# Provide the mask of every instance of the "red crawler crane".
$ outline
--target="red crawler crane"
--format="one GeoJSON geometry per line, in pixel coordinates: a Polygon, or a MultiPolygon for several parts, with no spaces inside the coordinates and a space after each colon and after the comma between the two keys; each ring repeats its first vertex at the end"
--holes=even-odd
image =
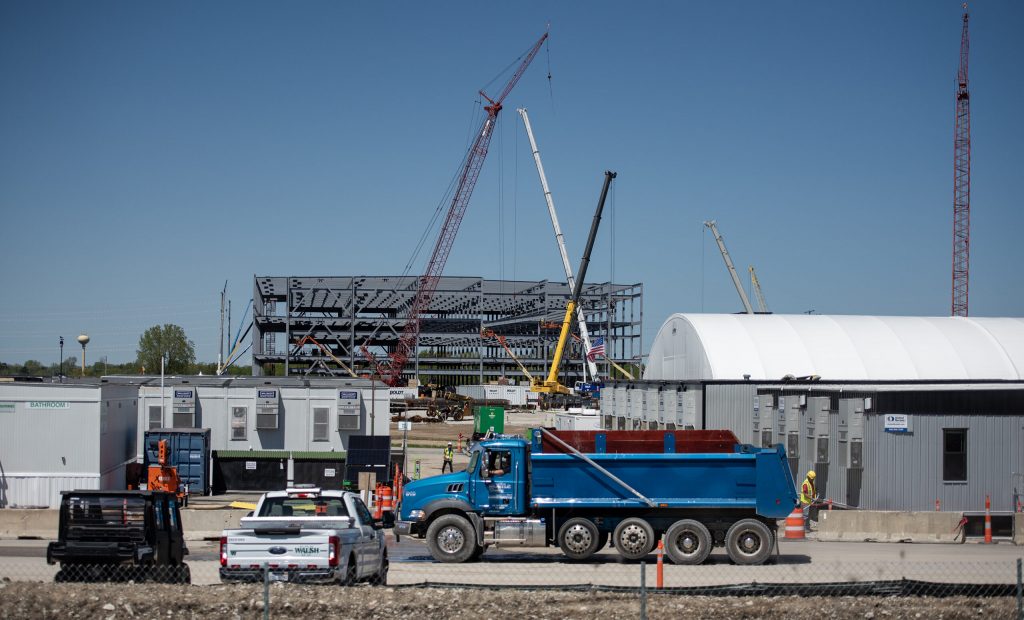
{"type": "Polygon", "coordinates": [[[968,82],[968,56],[969,42],[967,5],[964,4],[963,22],[956,102],[954,148],[954,198],[953,229],[952,292],[952,316],[968,316],[969,253],[970,247],[970,184],[971,162],[970,117],[968,82]]]}
{"type": "Polygon", "coordinates": [[[546,32],[531,48],[518,68],[508,81],[496,99],[491,99],[483,91],[479,92],[490,104],[483,107],[487,114],[466,157],[460,178],[449,209],[424,274],[420,277],[418,289],[411,306],[408,318],[401,336],[387,363],[378,363],[364,344],[361,348],[365,356],[373,362],[383,382],[390,386],[399,385],[405,364],[415,350],[420,332],[421,316],[427,309],[435,291],[485,160],[497,117],[502,108],[502,103],[518,82],[548,36],[546,32]]]}

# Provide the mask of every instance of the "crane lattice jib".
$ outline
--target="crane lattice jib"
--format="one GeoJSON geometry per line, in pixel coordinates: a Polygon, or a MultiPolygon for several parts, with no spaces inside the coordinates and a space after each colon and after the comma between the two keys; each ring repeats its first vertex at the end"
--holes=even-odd
{"type": "Polygon", "coordinates": [[[413,301],[403,332],[386,368],[380,365],[382,380],[392,387],[400,382],[406,362],[416,349],[421,325],[421,316],[427,309],[435,292],[487,154],[496,121],[504,100],[518,82],[548,36],[546,32],[528,52],[516,71],[506,84],[496,99],[490,99],[481,90],[480,94],[491,104],[484,107],[487,114],[469,151],[450,207],[423,276],[419,280],[419,287],[413,301]]]}
{"type": "Polygon", "coordinates": [[[970,202],[971,145],[970,132],[970,100],[968,86],[968,53],[969,49],[968,14],[964,4],[963,24],[956,97],[954,148],[954,209],[952,277],[952,316],[969,316],[969,305],[970,202]]]}

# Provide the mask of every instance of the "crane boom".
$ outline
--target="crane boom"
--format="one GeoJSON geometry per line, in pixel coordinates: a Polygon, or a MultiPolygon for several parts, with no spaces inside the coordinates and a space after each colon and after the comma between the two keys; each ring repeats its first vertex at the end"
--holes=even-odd
{"type": "Polygon", "coordinates": [[[496,339],[499,343],[518,366],[523,373],[532,384],[535,380],[533,376],[508,345],[506,339],[503,335],[497,334],[492,330],[486,329],[481,332],[481,338],[486,339],[492,338],[496,339]]]}
{"type": "Polygon", "coordinates": [[[969,32],[968,28],[969,16],[965,2],[963,8],[960,58],[957,81],[955,114],[954,157],[954,190],[952,280],[952,316],[969,316],[969,311],[970,208],[971,154],[971,134],[970,97],[968,80],[969,32]]]}
{"type": "Polygon", "coordinates": [[[572,318],[581,295],[592,250],[600,223],[601,216],[611,182],[617,175],[614,171],[605,171],[605,178],[586,244],[584,250],[580,266],[571,297],[567,304],[559,338],[548,376],[544,382],[534,381],[531,386],[531,392],[556,393],[564,394],[570,390],[559,383],[557,377],[562,357],[569,332],[572,318]]]}
{"type": "Polygon", "coordinates": [[[740,296],[744,309],[747,314],[755,314],[749,300],[743,288],[735,268],[725,245],[724,240],[718,230],[714,220],[704,221],[704,225],[711,230],[715,238],[728,271],[740,296]]]}
{"type": "Polygon", "coordinates": [[[758,303],[760,313],[770,313],[758,279],[755,272],[754,267],[751,265],[748,266],[752,287],[755,293],[758,303]]]}
{"type": "Polygon", "coordinates": [[[345,363],[331,352],[330,349],[309,335],[306,335],[296,343],[294,351],[296,354],[306,342],[311,343],[320,349],[325,354],[329,357],[353,378],[359,378],[359,376],[345,363]]]}
{"type": "MultiPolygon", "coordinates": [[[[551,192],[549,188],[539,152],[526,109],[521,107],[518,111],[523,121],[528,136],[543,192],[554,231],[557,244],[570,291],[575,288],[575,280],[555,208],[551,192]]],[[[591,350],[591,342],[582,308],[577,307],[577,322],[579,326],[580,336],[587,352],[591,350]]],[[[587,363],[591,376],[596,380],[598,376],[596,363],[588,358],[587,363]]]]}
{"type": "MultiPolygon", "coordinates": [[[[400,383],[405,364],[416,348],[421,326],[421,316],[427,309],[433,297],[487,154],[496,121],[504,100],[518,82],[549,35],[546,31],[526,54],[516,71],[505,85],[496,99],[491,99],[482,90],[479,94],[490,103],[483,107],[487,114],[467,154],[453,198],[432,253],[423,274],[418,280],[418,289],[410,307],[407,322],[387,364],[375,363],[378,373],[387,385],[394,386],[400,383]]],[[[366,355],[368,351],[364,346],[363,351],[366,355]]]]}

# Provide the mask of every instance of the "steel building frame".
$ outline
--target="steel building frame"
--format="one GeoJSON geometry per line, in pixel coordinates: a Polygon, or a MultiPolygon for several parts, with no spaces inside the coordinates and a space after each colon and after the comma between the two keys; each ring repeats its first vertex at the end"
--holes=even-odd
{"type": "MultiPolygon", "coordinates": [[[[347,372],[312,343],[296,346],[306,335],[312,337],[361,375],[371,373],[371,363],[358,351],[365,343],[376,356],[385,356],[397,345],[418,287],[415,276],[255,276],[254,283],[253,376],[282,373],[286,375],[343,375],[347,372]]],[[[403,373],[403,378],[444,385],[483,383],[501,378],[524,379],[516,366],[497,341],[481,339],[481,332],[488,329],[505,337],[509,346],[531,372],[546,373],[570,291],[565,282],[489,280],[477,277],[442,276],[428,308],[421,316],[422,326],[416,354],[403,373]]],[[[581,302],[592,337],[605,337],[607,354],[620,364],[639,364],[642,358],[643,283],[627,284],[600,283],[584,286],[581,302]]],[[[575,341],[563,366],[563,380],[569,385],[583,378],[583,348],[575,341]]],[[[610,376],[607,359],[598,361],[605,377],[610,376]]]]}

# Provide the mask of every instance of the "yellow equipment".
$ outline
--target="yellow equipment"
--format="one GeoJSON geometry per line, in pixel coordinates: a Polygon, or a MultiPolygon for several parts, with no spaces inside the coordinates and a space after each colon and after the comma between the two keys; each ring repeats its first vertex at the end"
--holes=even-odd
{"type": "Polygon", "coordinates": [[[572,319],[578,304],[590,259],[590,255],[595,241],[600,222],[601,216],[611,182],[617,175],[614,171],[605,171],[605,178],[587,242],[584,251],[572,295],[567,305],[554,355],[547,380],[535,379],[531,381],[531,392],[554,394],[569,394],[571,389],[560,384],[558,380],[558,374],[561,361],[570,329],[572,319]]]}

